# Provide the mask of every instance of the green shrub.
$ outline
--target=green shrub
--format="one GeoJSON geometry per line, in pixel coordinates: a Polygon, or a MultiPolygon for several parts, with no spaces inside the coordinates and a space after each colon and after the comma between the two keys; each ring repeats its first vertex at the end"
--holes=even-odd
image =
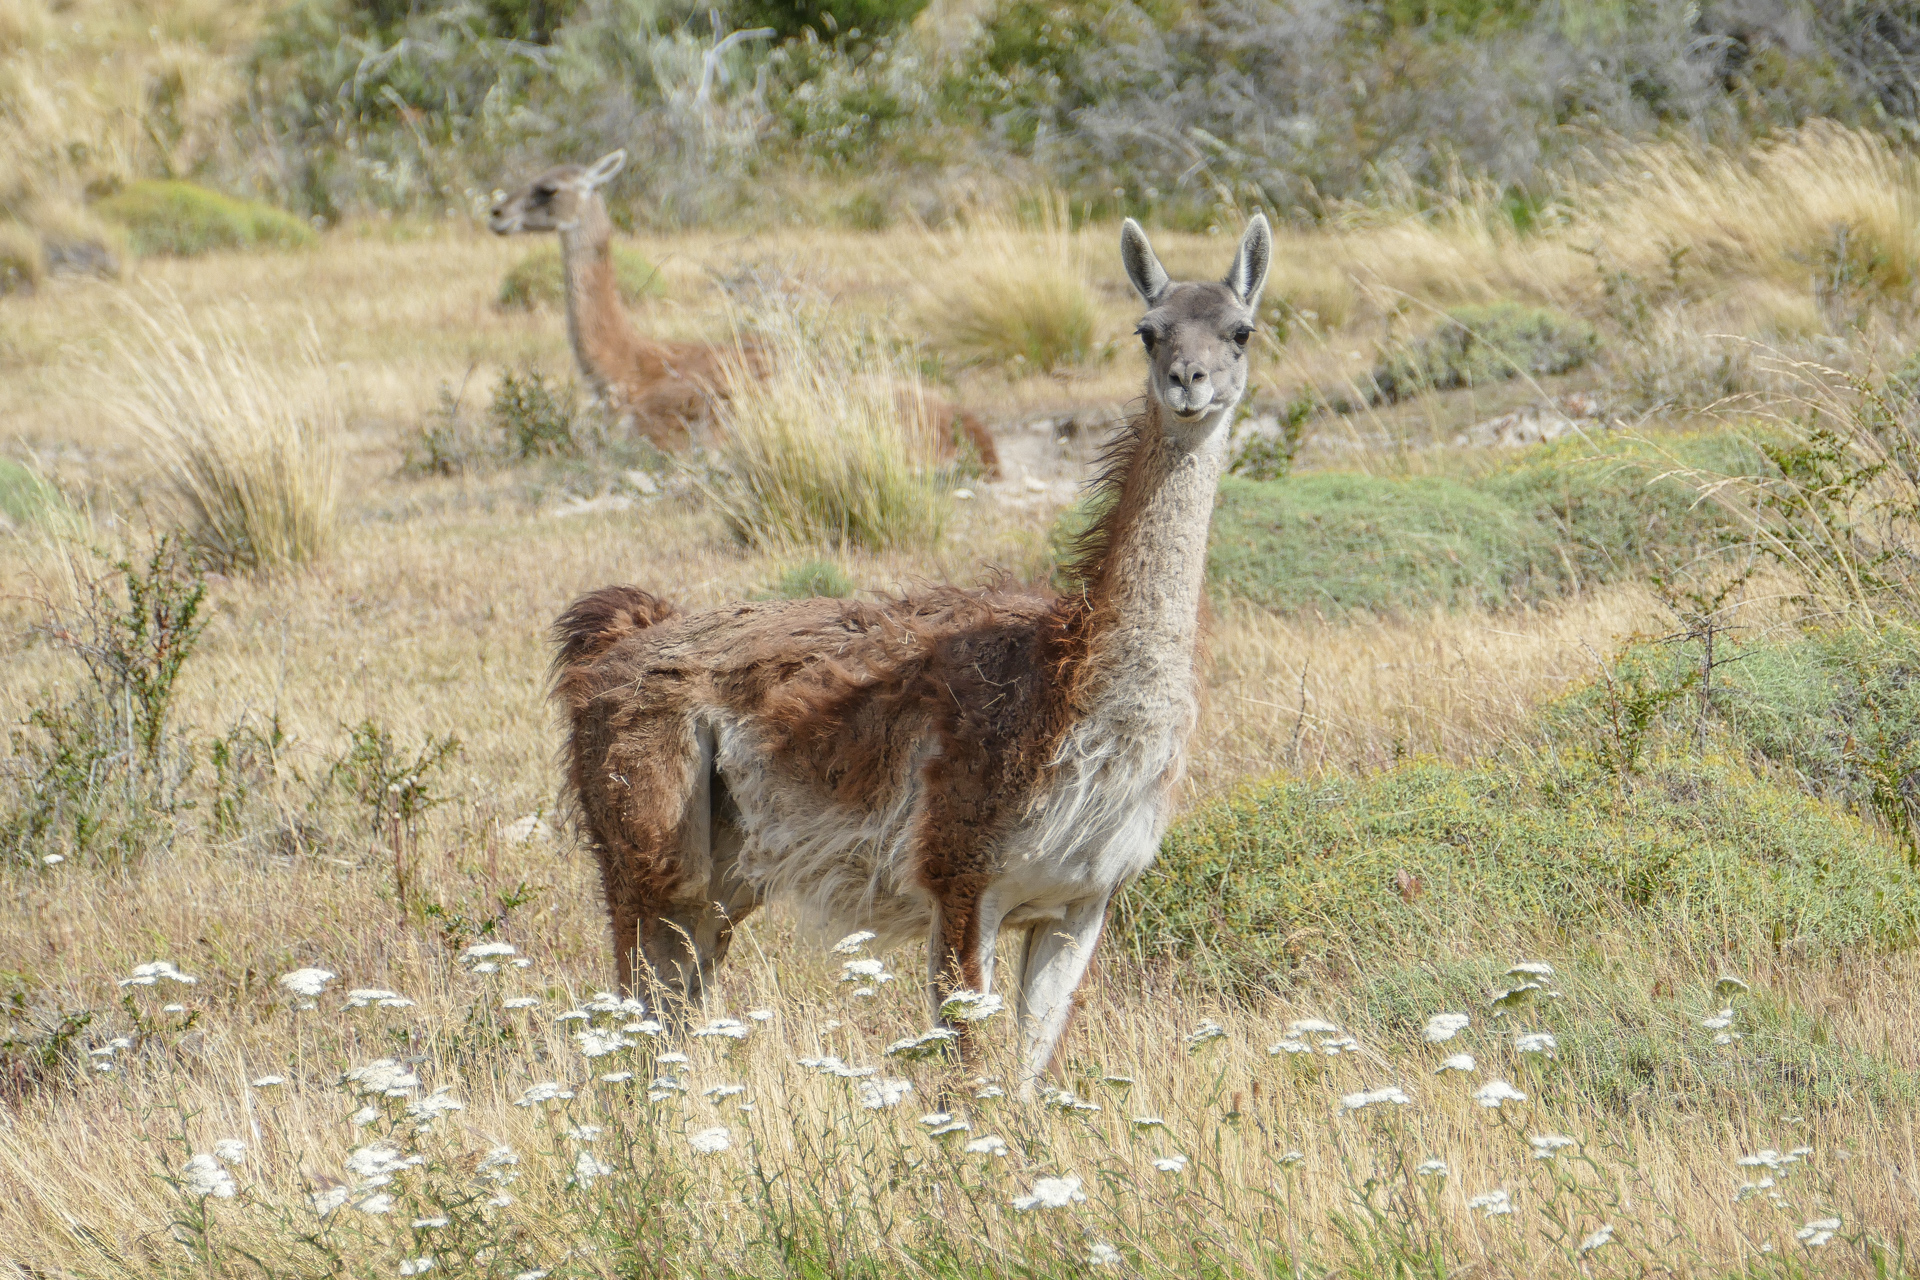
{"type": "Polygon", "coordinates": [[[300,218],[260,202],[235,198],[181,180],[138,181],[96,203],[95,209],[101,216],[126,226],[135,253],[189,256],[221,249],[260,247],[292,248],[310,244],[317,238],[312,228],[300,218]]]}
{"type": "Polygon", "coordinates": [[[1389,403],[1425,392],[1491,383],[1525,375],[1536,377],[1565,373],[1584,364],[1597,348],[1597,334],[1588,323],[1553,311],[1506,302],[1452,309],[1428,334],[1388,350],[1370,374],[1377,399],[1389,403]]]}
{"type": "Polygon", "coordinates": [[[55,519],[71,511],[58,489],[28,466],[0,457],[0,530],[18,530],[55,519]]]}
{"type": "MultiPolygon", "coordinates": [[[[1552,596],[1576,586],[1616,580],[1711,545],[1732,530],[1732,518],[1697,500],[1695,490],[1679,479],[1658,479],[1664,466],[1651,451],[1621,444],[1610,458],[1575,440],[1480,477],[1384,477],[1345,473],[1313,473],[1265,483],[1230,475],[1222,483],[1212,531],[1208,578],[1216,597],[1241,599],[1276,611],[1326,614],[1415,612],[1430,608],[1498,607],[1552,596]]],[[[1729,471],[1758,473],[1766,464],[1755,450],[1731,436],[1701,436],[1672,443],[1674,453],[1707,458],[1729,471]]]]}
{"type": "Polygon", "coordinates": [[[926,5],[929,0],[747,0],[738,11],[740,27],[773,27],[782,39],[810,33],[830,39],[856,31],[869,38],[886,34],[910,22],[926,5]]]}
{"type": "Polygon", "coordinates": [[[1650,764],[1640,785],[1624,790],[1592,759],[1539,759],[1464,767],[1414,762],[1365,779],[1321,782],[1275,779],[1250,783],[1191,815],[1167,834],[1158,863],[1121,899],[1114,925],[1122,944],[1148,958],[1166,956],[1195,980],[1234,990],[1281,986],[1302,959],[1349,960],[1365,971],[1373,962],[1551,934],[1576,945],[1604,929],[1623,928],[1707,958],[1773,941],[1824,955],[1909,945],[1920,935],[1920,876],[1889,843],[1834,807],[1732,760],[1663,757],[1650,764]]]}
{"type": "Polygon", "coordinates": [[[507,458],[515,460],[577,453],[582,445],[583,413],[576,388],[570,381],[554,387],[537,368],[519,374],[504,369],[499,376],[488,412],[489,420],[501,439],[507,458]]]}
{"type": "MultiPolygon", "coordinates": [[[[505,308],[531,309],[537,306],[560,306],[565,302],[565,287],[561,253],[557,245],[547,245],[529,254],[513,266],[503,279],[498,297],[498,304],[505,308]]],[[[637,251],[616,245],[612,249],[616,288],[623,301],[632,306],[647,297],[665,295],[664,285],[654,264],[637,251]]]]}
{"type": "Polygon", "coordinates": [[[785,599],[801,599],[817,597],[848,598],[854,594],[855,584],[840,567],[828,561],[812,560],[785,570],[773,588],[775,596],[785,599]]]}

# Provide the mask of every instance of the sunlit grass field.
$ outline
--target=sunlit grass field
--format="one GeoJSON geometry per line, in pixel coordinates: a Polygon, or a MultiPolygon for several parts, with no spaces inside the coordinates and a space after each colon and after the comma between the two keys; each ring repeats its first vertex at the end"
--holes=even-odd
{"type": "MultiPolygon", "coordinates": [[[[630,580],[692,608],[776,592],[821,558],[868,594],[928,580],[1046,579],[1051,533],[1093,444],[1028,422],[1076,415],[1091,438],[1138,392],[1132,318],[1106,227],[929,232],[635,236],[664,283],[631,312],[649,333],[725,342],[762,307],[822,317],[1000,426],[1007,479],[940,478],[941,524],[885,548],[738,538],[703,474],[608,447],[431,472],[417,463],[422,431],[449,397],[476,427],[500,371],[572,374],[559,312],[496,307],[501,280],[530,248],[460,227],[365,223],[301,250],[144,260],[125,283],[60,280],[0,304],[0,440],[65,492],[68,511],[0,539],[1,686],[16,790],[49,712],[91,688],[83,623],[116,606],[157,538],[184,524],[176,444],[131,406],[183,415],[154,385],[149,324],[236,335],[253,392],[328,427],[338,510],[315,554],[219,564],[196,607],[201,630],[166,703],[165,751],[100,764],[135,799],[83,839],[62,827],[0,867],[0,1258],[35,1276],[1692,1275],[1907,1275],[1920,1201],[1911,865],[1886,823],[1808,795],[1804,779],[1722,737],[1647,727],[1643,764],[1596,774],[1627,731],[1604,714],[1621,643],[1676,630],[1674,604],[1635,566],[1496,603],[1428,600],[1335,614],[1216,601],[1207,701],[1169,861],[1122,904],[1070,1031],[1056,1092],[1020,1098],[1007,1014],[984,1022],[985,1058],[964,1067],[904,1046],[929,1028],[921,958],[798,936],[777,909],[746,924],[695,1035],[677,1042],[614,998],[595,874],[559,815],[545,628],[578,592],[630,580]],[[1026,262],[1066,258],[1071,360],[985,358],[976,315],[946,347],[928,309],[996,306],[1026,262]],[[1578,902],[1515,879],[1562,823],[1578,902]],[[1597,719],[1554,718],[1549,703],[1597,687],[1597,719]],[[975,256],[994,288],[965,288],[975,256]]],[[[1461,215],[1283,235],[1259,394],[1349,387],[1433,308],[1508,296],[1599,315],[1601,278],[1568,239],[1502,240],[1461,215]]],[[[1357,401],[1302,458],[1374,477],[1506,475],[1507,454],[1431,447],[1516,396],[1507,383],[1381,407],[1357,401]]],[[[1727,234],[1739,211],[1685,200],[1720,273],[1671,322],[1786,345],[1807,336],[1805,285],[1780,240],[1727,234]]],[[[1774,565],[1753,575],[1735,644],[1765,646],[1806,621],[1799,583],[1774,565]]],[[[1218,239],[1155,235],[1175,275],[1218,270],[1218,239]]],[[[1622,198],[1614,217],[1643,246],[1660,208],[1622,198]]],[[[1885,316],[1832,342],[1898,341],[1885,316]]],[[[1653,439],[1684,416],[1670,406],[1631,425],[1653,439]]]]}

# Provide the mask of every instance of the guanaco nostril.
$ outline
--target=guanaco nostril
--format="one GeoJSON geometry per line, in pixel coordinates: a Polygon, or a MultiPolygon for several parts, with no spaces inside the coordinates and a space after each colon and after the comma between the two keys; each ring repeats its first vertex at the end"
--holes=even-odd
{"type": "Polygon", "coordinates": [[[1205,381],[1207,376],[1204,370],[1195,370],[1190,375],[1190,381],[1195,384],[1205,381]]]}

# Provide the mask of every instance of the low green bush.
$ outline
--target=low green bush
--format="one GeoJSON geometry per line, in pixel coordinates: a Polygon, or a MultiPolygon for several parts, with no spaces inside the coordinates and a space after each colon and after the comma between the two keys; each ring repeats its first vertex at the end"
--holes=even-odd
{"type": "MultiPolygon", "coordinates": [[[[1282,612],[1318,612],[1331,618],[1353,613],[1417,612],[1428,608],[1500,607],[1557,595],[1573,587],[1616,580],[1710,546],[1733,529],[1727,517],[1679,479],[1660,479],[1667,461],[1641,445],[1596,446],[1576,441],[1531,453],[1526,459],[1484,475],[1389,477],[1323,471],[1264,483],[1230,475],[1222,484],[1212,530],[1209,575],[1212,593],[1282,612]]],[[[1760,473],[1767,463],[1757,449],[1735,436],[1724,434],[1672,440],[1669,452],[1725,474],[1760,473]]],[[[1076,511],[1066,524],[1087,518],[1076,511]]]]}
{"type": "Polygon", "coordinates": [[[21,530],[34,525],[43,525],[53,518],[69,513],[70,509],[57,488],[28,466],[0,457],[0,530],[21,530]]]}
{"type": "Polygon", "coordinates": [[[1701,957],[1737,955],[1770,943],[1828,956],[1909,945],[1920,936],[1920,876],[1895,847],[1852,815],[1729,757],[1659,756],[1627,786],[1592,759],[1565,754],[1463,767],[1415,761],[1362,780],[1310,781],[1279,778],[1253,782],[1195,812],[1168,833],[1157,864],[1123,896],[1113,923],[1119,943],[1147,959],[1169,958],[1189,980],[1233,991],[1285,987],[1303,960],[1368,966],[1544,935],[1581,947],[1601,932],[1620,929],[1701,957]]]}
{"type": "Polygon", "coordinates": [[[264,203],[233,197],[187,182],[171,180],[138,181],[99,201],[93,208],[101,216],[126,227],[135,253],[191,256],[215,250],[258,247],[290,248],[309,245],[317,235],[304,220],[264,203]]]}
{"type": "Polygon", "coordinates": [[[1377,399],[1389,403],[1425,392],[1485,384],[1525,376],[1539,377],[1566,373],[1585,363],[1597,349],[1598,337],[1590,324],[1554,311],[1506,302],[1455,308],[1426,334],[1387,350],[1370,375],[1377,399]]]}
{"type": "Polygon", "coordinates": [[[803,599],[816,597],[847,598],[855,594],[855,584],[839,566],[829,561],[812,560],[794,566],[783,572],[773,588],[773,594],[780,599],[803,599]]]}
{"type": "MultiPolygon", "coordinates": [[[[513,266],[502,280],[497,303],[504,308],[532,309],[537,306],[560,306],[565,302],[565,286],[561,254],[557,245],[547,245],[529,254],[513,266]]],[[[632,306],[648,296],[664,296],[665,289],[657,267],[638,251],[616,245],[612,249],[616,289],[624,302],[632,306]]]]}

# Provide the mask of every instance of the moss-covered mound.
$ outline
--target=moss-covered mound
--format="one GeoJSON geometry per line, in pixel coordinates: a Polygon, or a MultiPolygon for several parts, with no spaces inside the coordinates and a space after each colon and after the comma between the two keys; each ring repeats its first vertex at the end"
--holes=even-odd
{"type": "Polygon", "coordinates": [[[317,233],[302,219],[263,203],[229,196],[183,181],[157,180],[136,182],[95,204],[97,214],[126,227],[135,253],[191,256],[215,250],[257,247],[297,247],[313,243],[317,233]]]}

